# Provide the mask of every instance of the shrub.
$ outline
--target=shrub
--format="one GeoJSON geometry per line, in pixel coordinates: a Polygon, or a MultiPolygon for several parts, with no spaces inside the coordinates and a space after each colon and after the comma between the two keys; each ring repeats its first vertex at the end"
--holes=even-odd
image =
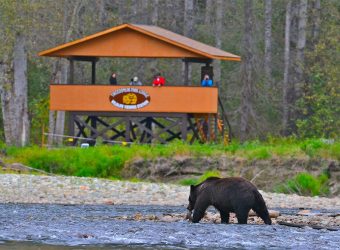
{"type": "Polygon", "coordinates": [[[31,166],[31,167],[58,174],[88,177],[100,177],[107,178],[111,177],[118,178],[120,177],[120,172],[123,167],[126,160],[129,157],[127,153],[124,153],[124,149],[120,148],[103,146],[104,147],[96,147],[83,149],[79,148],[64,148],[51,150],[37,147],[17,148],[12,148],[8,150],[12,157],[24,164],[31,166]]]}
{"type": "Polygon", "coordinates": [[[289,180],[284,184],[279,186],[275,189],[276,192],[287,193],[295,193],[301,195],[312,196],[325,195],[329,194],[329,189],[327,185],[328,181],[328,175],[324,174],[319,175],[321,176],[315,177],[307,173],[300,173],[293,178],[289,180]]]}

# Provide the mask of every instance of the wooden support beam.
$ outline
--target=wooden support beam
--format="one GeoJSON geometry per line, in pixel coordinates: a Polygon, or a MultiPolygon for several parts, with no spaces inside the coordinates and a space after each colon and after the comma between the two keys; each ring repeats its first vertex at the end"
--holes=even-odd
{"type": "Polygon", "coordinates": [[[74,82],[74,61],[71,57],[71,59],[69,59],[70,66],[69,79],[68,83],[71,84],[75,83],[74,82]]]}
{"type": "Polygon", "coordinates": [[[105,129],[101,131],[103,132],[101,133],[105,133],[109,130],[113,130],[111,131],[118,133],[121,132],[114,128],[121,123],[122,123],[123,119],[121,119],[114,123],[110,125],[101,119],[99,118],[97,118],[98,123],[103,125],[104,127],[105,125],[105,129]]]}
{"type": "Polygon", "coordinates": [[[85,130],[85,126],[81,125],[83,124],[81,123],[77,120],[75,118],[74,123],[78,126],[76,127],[80,130],[79,131],[76,136],[76,137],[80,137],[81,135],[86,138],[88,138],[87,133],[86,135],[84,128],[85,130]]]}
{"type": "Polygon", "coordinates": [[[184,61],[184,85],[186,86],[190,85],[189,80],[189,63],[188,61],[184,61]]]}
{"type": "Polygon", "coordinates": [[[190,128],[193,132],[193,135],[190,141],[190,144],[192,144],[195,140],[196,139],[200,140],[198,139],[200,138],[199,135],[197,125],[197,124],[192,122],[191,119],[191,117],[188,117],[188,121],[190,126],[190,128]]]}
{"type": "Polygon", "coordinates": [[[215,138],[215,143],[217,143],[218,135],[217,137],[218,133],[218,126],[217,128],[218,117],[216,113],[214,116],[214,132],[215,136],[214,140],[215,138]]]}
{"type": "Polygon", "coordinates": [[[79,118],[80,117],[75,116],[75,121],[79,122],[83,127],[84,129],[87,128],[91,131],[91,137],[94,138],[95,138],[98,133],[97,130],[88,124],[89,121],[92,121],[91,117],[89,117],[84,121],[79,118]]]}
{"type": "Polygon", "coordinates": [[[207,142],[210,142],[212,137],[211,134],[211,116],[212,115],[208,114],[207,127],[208,125],[207,138],[207,142]]]}
{"type": "Polygon", "coordinates": [[[126,116],[125,121],[125,140],[126,142],[130,142],[131,141],[130,134],[131,130],[130,132],[131,128],[131,122],[128,116],[127,118],[126,116]]]}
{"type": "Polygon", "coordinates": [[[68,127],[68,135],[70,136],[74,136],[75,134],[74,120],[74,116],[73,112],[69,112],[68,127]]]}
{"type": "Polygon", "coordinates": [[[92,69],[91,80],[91,84],[94,85],[95,85],[96,81],[96,61],[94,61],[96,60],[92,61],[92,69]]]}
{"type": "Polygon", "coordinates": [[[183,62],[198,63],[203,63],[207,65],[211,64],[213,61],[213,59],[208,59],[192,58],[185,58],[184,57],[183,62]]]}
{"type": "Polygon", "coordinates": [[[133,125],[131,121],[130,122],[130,127],[132,138],[131,142],[132,141],[135,141],[137,138],[137,136],[134,130],[134,129],[138,127],[137,125],[133,125]]]}
{"type": "Polygon", "coordinates": [[[147,136],[147,142],[151,143],[153,135],[152,122],[152,117],[148,117],[146,120],[146,128],[149,128],[147,129],[151,131],[151,132],[146,134],[147,136]]]}
{"type": "Polygon", "coordinates": [[[71,56],[73,57],[68,57],[68,59],[71,59],[75,61],[86,61],[91,62],[96,61],[96,63],[99,59],[98,57],[88,56],[71,56]]]}
{"type": "MultiPolygon", "coordinates": [[[[188,134],[190,134],[190,143],[193,143],[196,139],[200,140],[200,137],[197,125],[193,120],[194,116],[190,114],[178,114],[172,118],[158,115],[157,118],[150,116],[146,117],[140,116],[128,116],[128,115],[120,117],[120,113],[116,116],[94,116],[94,113],[90,113],[93,115],[88,116],[84,114],[80,115],[76,112],[71,112],[70,115],[69,130],[72,131],[72,126],[77,126],[78,131],[76,137],[81,136],[85,138],[88,138],[90,143],[100,137],[103,139],[103,142],[113,143],[114,140],[117,140],[130,142],[138,140],[143,143],[157,142],[161,143],[165,143],[175,139],[188,140],[188,134]],[[101,119],[105,117],[119,117],[119,119],[101,119]],[[93,119],[95,119],[95,124],[93,123],[93,119]],[[73,120],[73,125],[71,123],[73,120]]],[[[213,119],[215,117],[210,117],[208,122],[205,122],[206,126],[206,132],[211,134],[209,135],[211,140],[213,137],[213,119]],[[207,130],[210,122],[211,125],[207,130]]],[[[75,141],[76,144],[77,139],[75,141]]]]}
{"type": "MultiPolygon", "coordinates": [[[[166,127],[159,122],[157,120],[153,119],[153,123],[155,124],[159,127],[163,129],[165,128],[166,129],[165,131],[170,134],[179,138],[180,140],[180,136],[170,130],[169,127],[166,127]]],[[[164,119],[169,121],[173,123],[177,122],[176,121],[176,120],[164,118],[164,119]]]]}
{"type": "Polygon", "coordinates": [[[187,139],[187,121],[188,119],[187,114],[183,114],[183,117],[181,119],[181,132],[182,140],[186,141],[187,139]]]}
{"type": "Polygon", "coordinates": [[[142,124],[140,121],[136,120],[133,121],[138,125],[138,126],[141,130],[145,131],[150,137],[149,136],[148,141],[152,142],[150,141],[153,139],[155,139],[161,142],[162,143],[166,143],[166,141],[158,135],[152,132],[152,130],[147,127],[147,125],[142,124]]]}
{"type": "Polygon", "coordinates": [[[90,118],[91,124],[91,128],[92,126],[93,130],[91,130],[91,137],[92,137],[98,132],[93,132],[96,131],[97,131],[97,117],[95,116],[91,116],[90,118]]]}

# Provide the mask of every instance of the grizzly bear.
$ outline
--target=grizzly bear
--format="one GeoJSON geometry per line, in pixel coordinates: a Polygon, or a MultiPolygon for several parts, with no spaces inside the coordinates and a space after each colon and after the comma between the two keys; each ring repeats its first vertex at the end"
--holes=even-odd
{"type": "Polygon", "coordinates": [[[189,204],[187,208],[189,211],[188,216],[192,221],[194,223],[198,223],[203,217],[207,208],[211,205],[215,207],[220,213],[221,219],[221,223],[229,223],[229,212],[235,212],[239,224],[247,224],[248,214],[252,208],[260,218],[267,224],[271,225],[271,221],[264,199],[255,186],[250,182],[245,179],[238,177],[222,178],[214,177],[210,177],[203,182],[195,186],[191,185],[189,200],[189,204]],[[191,217],[192,211],[194,211],[192,218],[191,217]]]}

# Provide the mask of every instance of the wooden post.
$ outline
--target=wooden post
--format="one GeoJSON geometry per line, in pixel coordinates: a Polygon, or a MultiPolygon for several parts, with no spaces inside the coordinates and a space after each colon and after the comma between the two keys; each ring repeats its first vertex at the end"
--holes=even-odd
{"type": "Polygon", "coordinates": [[[185,141],[187,140],[187,122],[188,116],[187,114],[183,114],[181,124],[181,128],[182,140],[185,141]]]}
{"type": "Polygon", "coordinates": [[[185,76],[184,81],[185,81],[184,84],[186,86],[190,85],[189,80],[189,62],[186,60],[184,60],[184,67],[185,65],[184,72],[184,78],[185,76]]]}
{"type": "MultiPolygon", "coordinates": [[[[95,85],[96,79],[96,58],[95,58],[91,61],[92,65],[91,82],[92,85],[95,85]]],[[[91,127],[95,129],[96,131],[97,127],[97,117],[95,116],[91,116],[91,127]]],[[[91,136],[95,135],[94,134],[93,130],[92,132],[91,130],[91,136]]]]}
{"type": "Polygon", "coordinates": [[[70,136],[74,136],[74,116],[73,112],[69,112],[68,127],[68,135],[70,136]]]}
{"type": "MultiPolygon", "coordinates": [[[[69,112],[68,127],[68,135],[71,136],[75,136],[75,131],[74,120],[74,116],[73,112],[69,112]]],[[[75,141],[73,141],[72,140],[72,145],[75,145],[75,141]]],[[[72,139],[74,140],[74,138],[72,139]]]]}
{"type": "Polygon", "coordinates": [[[217,143],[218,130],[217,126],[218,120],[218,114],[215,114],[214,117],[214,127],[215,139],[215,143],[217,143]]]}
{"type": "Polygon", "coordinates": [[[146,128],[150,130],[152,132],[150,133],[146,132],[147,138],[147,143],[151,143],[153,138],[154,138],[153,132],[155,132],[152,129],[153,118],[152,117],[148,117],[146,121],[146,128]]]}
{"type": "Polygon", "coordinates": [[[211,117],[209,113],[208,115],[208,121],[207,119],[208,126],[207,141],[208,142],[210,142],[211,138],[211,117]]]}
{"type": "Polygon", "coordinates": [[[92,69],[91,80],[91,84],[93,84],[93,86],[96,82],[96,63],[97,61],[95,57],[94,60],[92,62],[92,69]]]}
{"type": "MultiPolygon", "coordinates": [[[[95,116],[91,116],[91,127],[96,130],[97,128],[97,117],[95,116]]],[[[95,133],[95,132],[91,130],[91,135],[92,137],[95,133]]]]}
{"type": "Polygon", "coordinates": [[[130,137],[131,123],[130,118],[127,116],[125,119],[125,140],[126,142],[130,142],[131,141],[130,137]]]}
{"type": "Polygon", "coordinates": [[[70,66],[69,81],[70,84],[73,84],[74,82],[74,62],[73,58],[69,58],[70,66]]]}

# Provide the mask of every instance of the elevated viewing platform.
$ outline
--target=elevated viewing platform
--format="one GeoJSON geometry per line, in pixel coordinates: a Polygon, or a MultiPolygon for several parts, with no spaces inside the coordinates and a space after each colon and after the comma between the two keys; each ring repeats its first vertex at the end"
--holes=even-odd
{"type": "MultiPolygon", "coordinates": [[[[107,30],[39,52],[39,56],[66,58],[69,62],[70,75],[67,84],[50,84],[50,109],[56,111],[67,111],[66,120],[68,124],[66,135],[55,135],[64,137],[73,138],[73,146],[79,141],[94,145],[99,137],[104,143],[116,143],[116,141],[150,143],[166,143],[175,139],[187,140],[191,143],[197,140],[203,142],[217,140],[218,132],[225,141],[225,124],[228,124],[228,134],[230,139],[230,127],[221,100],[218,95],[218,89],[213,82],[214,73],[211,64],[214,60],[241,61],[240,57],[233,54],[156,26],[132,24],[123,24],[107,30]],[[167,81],[164,86],[148,86],[104,85],[96,82],[96,66],[99,58],[165,58],[182,59],[184,77],[182,86],[173,86],[167,81]],[[73,84],[75,73],[74,69],[75,61],[90,62],[92,66],[91,71],[91,83],[85,84],[73,84]],[[190,63],[198,63],[202,64],[200,75],[210,82],[201,86],[191,86],[189,81],[190,63]]],[[[160,71],[165,78],[169,73],[160,71]]],[[[113,73],[107,71],[108,75],[113,73]]]]}

